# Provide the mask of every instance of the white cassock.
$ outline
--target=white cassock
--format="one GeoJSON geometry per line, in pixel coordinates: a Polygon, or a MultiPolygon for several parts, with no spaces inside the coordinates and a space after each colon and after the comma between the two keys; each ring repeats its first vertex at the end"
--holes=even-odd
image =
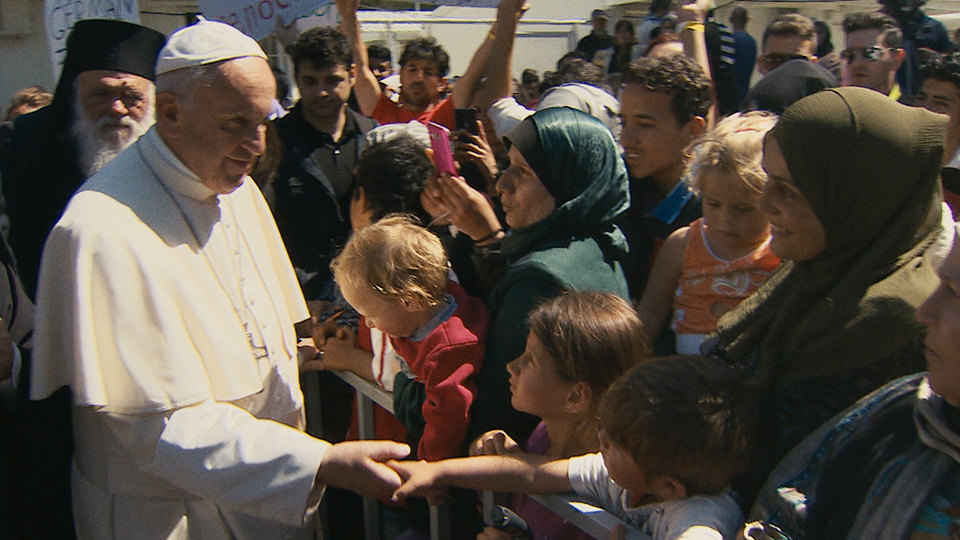
{"type": "Polygon", "coordinates": [[[74,511],[79,539],[251,539],[310,538],[322,486],[314,486],[314,477],[329,444],[302,433],[304,417],[293,323],[310,317],[270,211],[254,183],[248,179],[230,195],[215,195],[170,152],[153,129],[86,183],[72,199],[45,245],[40,279],[31,393],[38,400],[66,384],[72,387],[74,403],[74,511]]]}

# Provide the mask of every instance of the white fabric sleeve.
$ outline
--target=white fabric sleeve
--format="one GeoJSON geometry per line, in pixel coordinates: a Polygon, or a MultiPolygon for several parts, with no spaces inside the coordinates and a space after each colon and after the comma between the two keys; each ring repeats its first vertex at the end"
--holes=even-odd
{"type": "Polygon", "coordinates": [[[210,400],[162,414],[144,415],[106,414],[110,426],[120,440],[126,444],[133,458],[142,464],[144,470],[190,493],[231,510],[295,526],[301,526],[319,501],[323,486],[314,486],[314,480],[324,455],[330,444],[278,422],[256,418],[244,410],[231,404],[210,400]]]}
{"type": "Polygon", "coordinates": [[[596,453],[570,458],[568,462],[568,478],[575,492],[584,497],[594,504],[623,519],[625,518],[625,500],[628,496],[627,492],[614,483],[610,477],[600,453],[596,453]]]}
{"type": "Polygon", "coordinates": [[[737,503],[728,492],[718,496],[696,496],[674,501],[669,501],[664,504],[664,513],[654,536],[666,540],[733,540],[743,524],[743,515],[737,503]]]}
{"type": "Polygon", "coordinates": [[[507,132],[526,118],[535,112],[521,105],[513,97],[507,97],[497,101],[488,109],[487,114],[493,123],[494,129],[498,137],[502,138],[507,132]]]}

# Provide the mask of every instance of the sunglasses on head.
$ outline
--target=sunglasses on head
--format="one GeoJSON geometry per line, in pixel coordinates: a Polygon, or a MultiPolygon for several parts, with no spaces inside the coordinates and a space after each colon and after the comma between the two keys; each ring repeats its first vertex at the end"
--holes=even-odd
{"type": "Polygon", "coordinates": [[[878,61],[882,54],[884,48],[879,46],[870,46],[872,47],[848,48],[840,52],[840,56],[842,60],[848,63],[855,61],[859,56],[870,62],[878,61]]]}

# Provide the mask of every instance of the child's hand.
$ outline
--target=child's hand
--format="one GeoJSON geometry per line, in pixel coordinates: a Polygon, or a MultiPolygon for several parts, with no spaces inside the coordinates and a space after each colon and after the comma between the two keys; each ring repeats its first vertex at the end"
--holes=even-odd
{"type": "Polygon", "coordinates": [[[469,455],[473,456],[478,455],[503,455],[518,454],[522,452],[518,444],[508,435],[503,430],[492,430],[482,435],[470,445],[469,455]]]}
{"type": "Polygon", "coordinates": [[[395,490],[392,497],[394,501],[402,500],[408,497],[425,497],[430,505],[438,506],[447,500],[447,487],[438,484],[440,480],[437,474],[437,468],[434,464],[423,461],[397,461],[393,460],[386,462],[388,466],[398,473],[402,481],[402,485],[395,490]]]}
{"type": "Polygon", "coordinates": [[[342,327],[337,329],[334,336],[327,336],[319,335],[316,344],[321,351],[316,358],[302,362],[301,371],[317,370],[350,371],[368,380],[372,380],[371,363],[372,355],[356,347],[356,339],[354,333],[348,328],[342,327]]]}
{"type": "MultiPolygon", "coordinates": [[[[318,346],[322,346],[327,338],[337,336],[340,327],[336,321],[343,311],[337,311],[325,318],[321,318],[322,314],[330,309],[318,302],[315,306],[310,306],[312,327],[311,332],[311,336],[318,346]]],[[[330,302],[322,302],[326,305],[330,302]]]]}

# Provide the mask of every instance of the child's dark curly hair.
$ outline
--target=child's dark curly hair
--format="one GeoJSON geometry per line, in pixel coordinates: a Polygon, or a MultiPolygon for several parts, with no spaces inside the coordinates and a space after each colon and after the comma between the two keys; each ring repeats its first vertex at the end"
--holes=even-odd
{"type": "Polygon", "coordinates": [[[932,54],[921,64],[919,76],[921,82],[929,78],[950,82],[957,86],[960,90],[960,52],[954,52],[941,55],[932,54]]]}

